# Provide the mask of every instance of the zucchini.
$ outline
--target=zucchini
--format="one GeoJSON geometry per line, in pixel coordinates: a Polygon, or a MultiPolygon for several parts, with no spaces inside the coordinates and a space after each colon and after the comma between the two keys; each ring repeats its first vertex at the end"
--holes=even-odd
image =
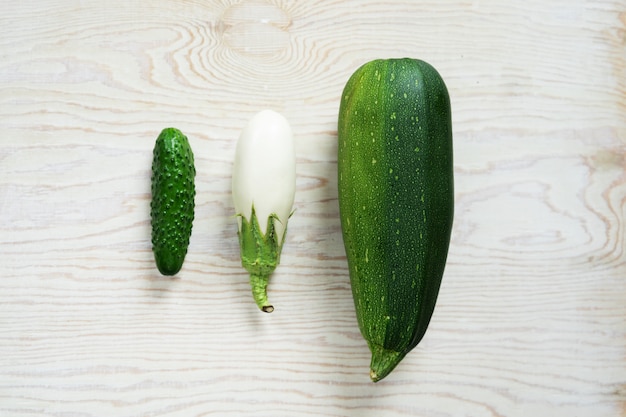
{"type": "Polygon", "coordinates": [[[371,351],[370,377],[375,382],[387,376],[398,364],[423,338],[434,310],[447,257],[453,218],[453,156],[450,99],[444,82],[436,70],[424,61],[406,58],[369,61],[354,72],[346,84],[341,99],[338,121],[338,188],[341,225],[359,328],[371,351]]]}
{"type": "Polygon", "coordinates": [[[179,272],[183,264],[189,244],[194,216],[195,199],[195,186],[194,181],[196,173],[193,153],[186,136],[176,128],[166,128],[161,132],[156,141],[153,154],[151,185],[152,196],[151,205],[152,247],[158,270],[164,275],[174,275],[179,272]]]}

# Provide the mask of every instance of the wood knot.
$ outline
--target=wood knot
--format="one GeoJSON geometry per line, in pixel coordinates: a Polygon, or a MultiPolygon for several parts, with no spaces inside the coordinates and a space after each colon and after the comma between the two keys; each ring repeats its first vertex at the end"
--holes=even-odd
{"type": "Polygon", "coordinates": [[[232,50],[240,54],[260,58],[274,55],[288,48],[290,36],[288,30],[291,20],[288,14],[279,7],[261,0],[244,0],[226,9],[222,15],[221,22],[223,29],[223,38],[226,45],[232,50]]]}

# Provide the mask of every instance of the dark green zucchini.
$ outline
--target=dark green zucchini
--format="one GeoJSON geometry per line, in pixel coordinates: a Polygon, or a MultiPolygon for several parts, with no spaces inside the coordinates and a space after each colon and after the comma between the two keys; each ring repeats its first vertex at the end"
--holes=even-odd
{"type": "Polygon", "coordinates": [[[375,381],[382,379],[419,343],[426,331],[434,310],[447,257],[453,218],[453,159],[450,99],[444,82],[437,71],[425,61],[405,58],[370,61],[359,68],[346,83],[341,99],[338,124],[338,187],[341,224],[359,327],[372,353],[370,377],[375,381]]]}

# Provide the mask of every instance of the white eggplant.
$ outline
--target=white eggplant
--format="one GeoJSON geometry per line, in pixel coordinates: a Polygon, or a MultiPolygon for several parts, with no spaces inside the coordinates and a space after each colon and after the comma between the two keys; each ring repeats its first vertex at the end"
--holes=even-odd
{"type": "Polygon", "coordinates": [[[275,309],[267,300],[267,286],[270,276],[280,261],[280,255],[285,238],[288,220],[292,213],[295,191],[295,155],[292,132],[289,123],[282,115],[270,110],[264,110],[254,115],[241,134],[237,143],[232,182],[233,200],[239,227],[238,231],[242,266],[249,272],[253,296],[258,307],[265,312],[271,312],[275,309]]]}

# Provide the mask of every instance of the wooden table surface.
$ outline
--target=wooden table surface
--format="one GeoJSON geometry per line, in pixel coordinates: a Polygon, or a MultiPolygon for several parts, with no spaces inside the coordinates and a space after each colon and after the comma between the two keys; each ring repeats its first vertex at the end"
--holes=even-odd
{"type": "Polygon", "coordinates": [[[0,30],[0,415],[12,417],[330,416],[334,417],[403,416],[626,416],[626,5],[623,0],[436,1],[358,0],[3,1],[0,30]],[[437,67],[449,87],[453,109],[456,211],[448,263],[435,313],[426,337],[387,379],[375,385],[368,378],[369,351],[357,328],[338,216],[336,123],[340,94],[351,72],[370,59],[407,56],[424,59],[437,67]],[[245,271],[240,266],[230,183],[236,138],[249,118],[264,107],[284,113],[294,129],[297,152],[296,214],[292,217],[281,263],[269,285],[275,313],[261,314],[253,303],[245,271]],[[187,133],[196,156],[196,217],[189,251],[182,271],[174,279],[161,276],[155,268],[150,241],[150,167],[155,136],[168,125],[187,133]]]}

